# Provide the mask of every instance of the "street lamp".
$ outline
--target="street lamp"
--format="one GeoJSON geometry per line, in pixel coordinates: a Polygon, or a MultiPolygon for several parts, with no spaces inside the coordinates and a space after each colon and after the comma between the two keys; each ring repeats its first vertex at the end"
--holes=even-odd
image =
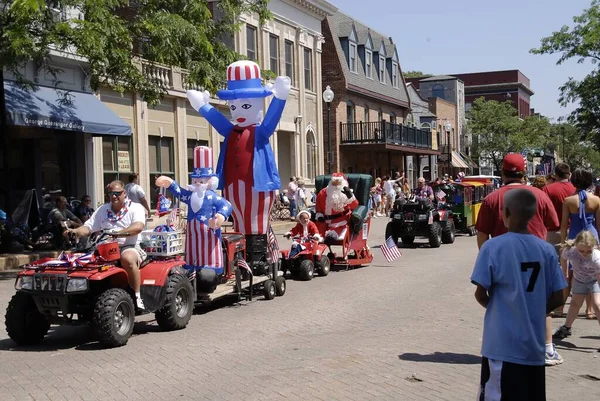
{"type": "Polygon", "coordinates": [[[329,85],[328,85],[322,95],[324,101],[327,105],[327,113],[328,131],[327,129],[328,135],[328,174],[331,174],[332,156],[332,145],[330,115],[330,109],[331,103],[334,98],[334,93],[331,89],[329,85]]]}
{"type": "Polygon", "coordinates": [[[447,134],[447,144],[448,150],[447,148],[448,158],[448,175],[451,176],[451,158],[452,160],[451,153],[450,138],[450,134],[452,127],[451,123],[447,120],[445,125],[445,129],[447,134]]]}

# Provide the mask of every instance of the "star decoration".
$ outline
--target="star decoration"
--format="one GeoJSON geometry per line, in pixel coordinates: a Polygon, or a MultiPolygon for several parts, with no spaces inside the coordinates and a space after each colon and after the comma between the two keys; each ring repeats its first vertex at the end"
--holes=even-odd
{"type": "Polygon", "coordinates": [[[175,188],[175,192],[180,193],[180,189],[181,188],[177,187],[175,188]]]}
{"type": "Polygon", "coordinates": [[[212,174],[213,172],[212,168],[208,168],[207,172],[209,173],[207,174],[212,174]]]}
{"type": "Polygon", "coordinates": [[[204,221],[208,220],[207,219],[205,215],[201,215],[200,218],[200,220],[204,222],[204,221]]]}
{"type": "Polygon", "coordinates": [[[222,198],[223,197],[217,196],[216,199],[218,201],[220,201],[222,198]]]}
{"type": "Polygon", "coordinates": [[[185,195],[181,197],[181,199],[184,203],[185,202],[189,199],[189,197],[185,195]]]}
{"type": "Polygon", "coordinates": [[[208,200],[212,200],[213,196],[212,195],[208,195],[207,198],[208,200]]]}
{"type": "Polygon", "coordinates": [[[228,207],[227,206],[223,206],[222,209],[223,211],[227,211],[228,209],[228,207]]]}

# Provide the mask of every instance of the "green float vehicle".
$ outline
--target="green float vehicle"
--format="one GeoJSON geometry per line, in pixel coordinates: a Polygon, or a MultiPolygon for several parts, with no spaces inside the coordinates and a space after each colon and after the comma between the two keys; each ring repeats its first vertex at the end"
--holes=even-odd
{"type": "Polygon", "coordinates": [[[466,233],[472,236],[476,234],[475,224],[473,210],[473,199],[475,188],[473,184],[462,182],[455,182],[447,184],[439,184],[433,188],[436,195],[440,202],[445,204],[445,209],[451,210],[454,222],[456,232],[466,233]],[[438,196],[443,193],[442,197],[438,196]]]}

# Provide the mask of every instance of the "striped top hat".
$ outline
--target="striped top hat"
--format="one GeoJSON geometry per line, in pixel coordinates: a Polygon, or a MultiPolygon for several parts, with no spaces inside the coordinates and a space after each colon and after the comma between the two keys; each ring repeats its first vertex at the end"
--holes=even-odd
{"type": "Polygon", "coordinates": [[[191,178],[207,178],[216,177],[213,171],[213,157],[212,148],[205,146],[198,146],[194,148],[193,167],[193,171],[191,174],[191,178]]]}
{"type": "Polygon", "coordinates": [[[227,69],[227,89],[218,91],[217,94],[220,100],[230,100],[248,98],[260,98],[269,96],[273,93],[262,85],[260,69],[257,63],[247,60],[242,60],[230,64],[227,69]]]}

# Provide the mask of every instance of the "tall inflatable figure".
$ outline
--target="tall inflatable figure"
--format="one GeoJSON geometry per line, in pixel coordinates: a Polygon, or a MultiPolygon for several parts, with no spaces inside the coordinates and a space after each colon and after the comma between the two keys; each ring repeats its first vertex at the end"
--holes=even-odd
{"type": "Polygon", "coordinates": [[[191,174],[192,184],[187,189],[180,187],[177,182],[166,176],[161,176],[156,179],[156,186],[166,188],[188,206],[185,252],[187,268],[191,272],[191,276],[195,277],[195,273],[200,270],[199,279],[201,290],[209,292],[218,284],[218,276],[224,273],[224,265],[221,241],[221,225],[232,213],[231,203],[213,191],[218,187],[218,178],[213,172],[212,148],[203,146],[199,146],[194,149],[194,168],[191,174]]]}
{"type": "Polygon", "coordinates": [[[207,91],[201,92],[190,90],[187,95],[192,106],[224,137],[218,161],[216,173],[219,179],[219,187],[233,206],[233,217],[236,231],[249,235],[267,234],[271,209],[275,199],[275,192],[281,188],[281,181],[277,169],[273,152],[269,142],[281,118],[290,89],[290,78],[281,76],[276,78],[275,83],[266,87],[262,86],[260,70],[258,64],[248,60],[233,62],[227,69],[227,89],[218,91],[217,95],[222,100],[228,101],[233,121],[231,122],[209,103],[210,95],[207,91]],[[264,98],[274,96],[262,122],[264,98]]]}

